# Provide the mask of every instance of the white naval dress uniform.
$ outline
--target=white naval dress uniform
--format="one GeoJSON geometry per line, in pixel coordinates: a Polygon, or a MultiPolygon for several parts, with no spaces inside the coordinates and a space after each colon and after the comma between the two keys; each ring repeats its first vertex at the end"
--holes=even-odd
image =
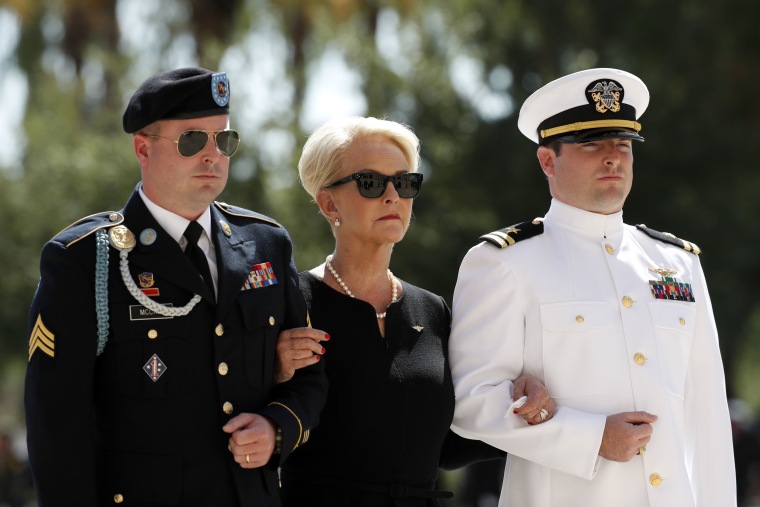
{"type": "Polygon", "coordinates": [[[504,249],[483,242],[470,250],[463,260],[454,294],[450,360],[457,401],[452,430],[463,436],[484,441],[509,453],[499,506],[513,507],[642,507],[728,507],[737,505],[732,443],[722,364],[710,300],[698,256],[653,238],[622,221],[622,213],[600,216],[554,201],[544,220],[544,233],[504,249]],[[607,415],[642,410],[659,416],[645,453],[625,463],[612,462],[598,456],[607,415]],[[541,378],[558,407],[553,420],[532,427],[507,411],[512,401],[512,382],[525,372],[541,378]],[[649,282],[663,279],[649,268],[671,269],[677,282],[689,283],[695,302],[654,298],[649,282]]]}

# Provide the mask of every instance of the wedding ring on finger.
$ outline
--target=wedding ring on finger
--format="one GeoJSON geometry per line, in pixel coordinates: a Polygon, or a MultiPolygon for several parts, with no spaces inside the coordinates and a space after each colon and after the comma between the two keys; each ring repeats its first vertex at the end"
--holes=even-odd
{"type": "Polygon", "coordinates": [[[546,420],[548,416],[548,411],[544,408],[543,407],[540,411],[540,417],[542,422],[546,420]]]}
{"type": "Polygon", "coordinates": [[[250,463],[250,455],[248,454],[247,453],[245,459],[246,463],[250,463]]]}

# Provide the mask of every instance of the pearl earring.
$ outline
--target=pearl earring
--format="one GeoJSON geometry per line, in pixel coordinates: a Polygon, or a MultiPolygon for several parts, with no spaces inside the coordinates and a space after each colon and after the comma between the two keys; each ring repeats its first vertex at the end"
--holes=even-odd
{"type": "Polygon", "coordinates": [[[334,222],[335,227],[339,227],[341,225],[340,220],[339,218],[336,218],[334,222]]]}

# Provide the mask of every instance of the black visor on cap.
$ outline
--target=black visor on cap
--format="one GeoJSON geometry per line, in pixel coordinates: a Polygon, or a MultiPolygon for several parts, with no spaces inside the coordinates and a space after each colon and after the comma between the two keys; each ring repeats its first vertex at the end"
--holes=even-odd
{"type": "Polygon", "coordinates": [[[547,143],[556,140],[562,143],[570,144],[590,142],[594,141],[619,138],[622,139],[630,139],[636,141],[643,142],[645,139],[634,130],[628,129],[619,129],[591,129],[577,132],[547,140],[547,143]]]}

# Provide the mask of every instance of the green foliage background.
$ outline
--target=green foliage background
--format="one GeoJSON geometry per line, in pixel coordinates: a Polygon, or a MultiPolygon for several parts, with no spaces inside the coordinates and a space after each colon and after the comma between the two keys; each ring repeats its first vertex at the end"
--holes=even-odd
{"type": "MultiPolygon", "coordinates": [[[[640,0],[623,4],[578,0],[564,3],[547,0],[403,0],[389,1],[331,0],[165,0],[145,24],[127,27],[118,20],[126,5],[155,6],[150,0],[0,0],[0,12],[16,17],[21,32],[12,56],[0,62],[0,77],[12,67],[22,71],[29,89],[22,131],[27,144],[20,166],[0,169],[0,222],[2,226],[0,297],[0,425],[15,427],[22,423],[21,394],[26,357],[28,308],[38,279],[38,254],[44,242],[71,222],[98,211],[121,208],[140,176],[128,136],[121,131],[121,116],[126,99],[140,81],[157,71],[192,63],[217,70],[229,55],[243,53],[253,33],[284,42],[284,80],[271,84],[292,90],[286,114],[273,115],[246,129],[233,113],[233,126],[244,132],[244,146],[233,160],[231,181],[221,199],[268,214],[285,224],[294,239],[297,265],[303,270],[320,263],[333,246],[329,229],[297,182],[296,164],[308,132],[302,128],[304,96],[313,74],[310,70],[326,51],[338,51],[359,75],[367,108],[363,114],[394,119],[411,125],[421,138],[426,187],[415,203],[413,227],[394,253],[392,270],[402,278],[451,298],[459,262],[481,233],[544,214],[550,197],[535,157],[535,146],[518,132],[515,119],[521,103],[537,86],[569,72],[596,66],[620,67],[643,77],[653,97],[642,122],[647,143],[636,146],[635,185],[625,209],[626,221],[672,232],[700,245],[718,324],[730,393],[760,408],[760,383],[755,365],[760,360],[758,295],[760,232],[753,224],[760,215],[760,176],[752,146],[760,137],[760,103],[754,97],[760,77],[759,2],[705,0],[701,2],[640,0]],[[150,55],[131,53],[119,36],[125,31],[151,30],[162,35],[150,55]],[[453,86],[455,63],[465,56],[481,83],[476,95],[467,96],[453,86]],[[391,13],[397,16],[398,50],[390,59],[377,32],[379,17],[391,13]],[[481,99],[491,93],[512,98],[514,111],[494,119],[481,99]],[[266,132],[279,132],[293,147],[285,157],[269,157],[266,132]],[[94,67],[100,71],[94,98],[83,76],[94,67]],[[178,40],[190,47],[191,61],[176,57],[178,40]],[[52,53],[67,72],[50,64],[52,53]],[[50,26],[61,26],[60,36],[50,35],[50,26]]],[[[256,98],[233,93],[233,109],[240,111],[256,98]]],[[[233,90],[244,90],[246,83],[230,74],[233,90]]]]}

